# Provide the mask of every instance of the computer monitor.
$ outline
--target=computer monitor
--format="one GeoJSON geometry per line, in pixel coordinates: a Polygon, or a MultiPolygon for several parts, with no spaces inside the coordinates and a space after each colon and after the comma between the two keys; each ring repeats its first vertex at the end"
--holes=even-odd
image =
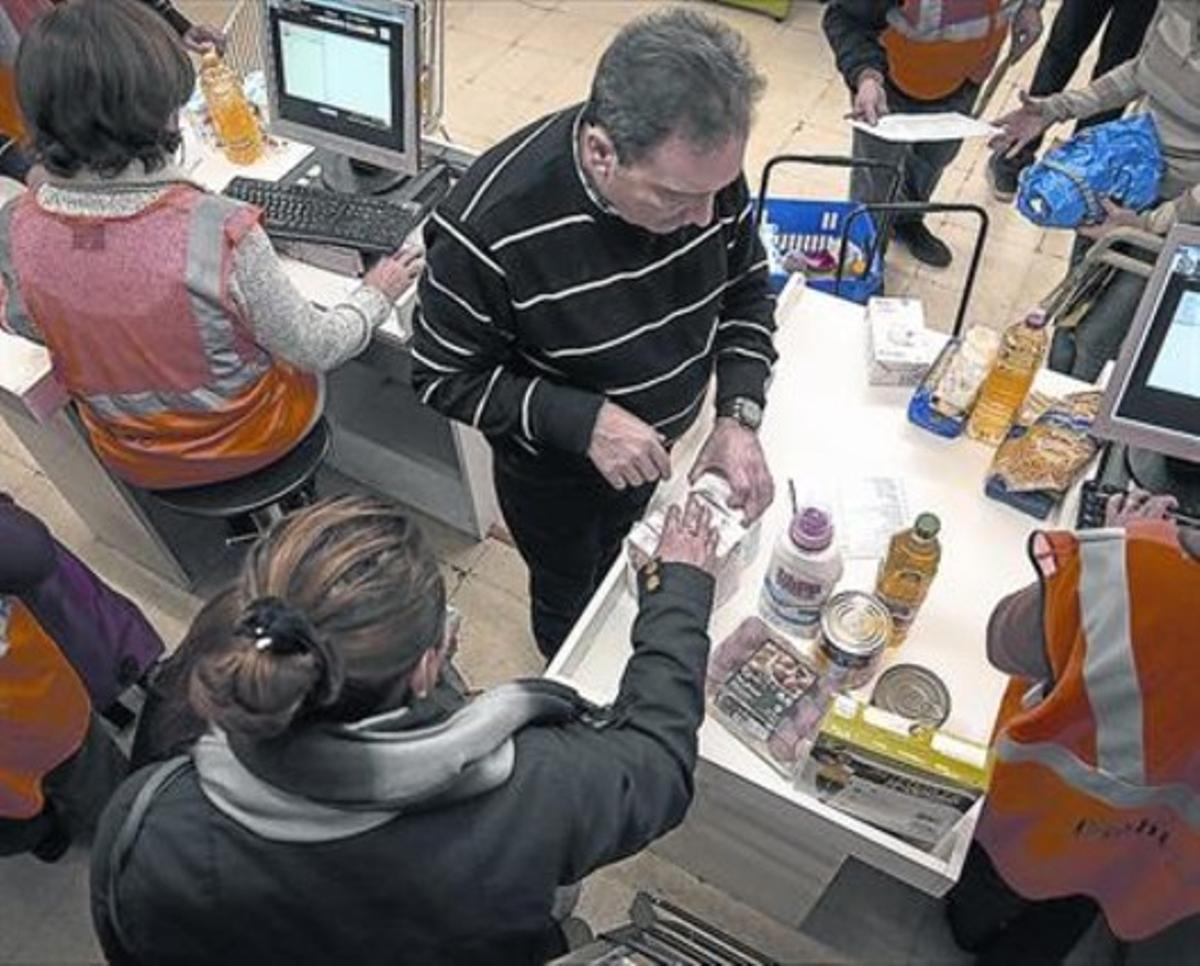
{"type": "Polygon", "coordinates": [[[420,168],[419,51],[419,13],[417,0],[263,0],[263,35],[266,39],[266,69],[270,132],[320,148],[323,179],[331,189],[349,192],[386,190],[408,175],[415,175],[420,168]]]}
{"type": "Polygon", "coordinates": [[[1178,226],[1170,232],[1146,287],[1102,402],[1094,430],[1099,437],[1126,444],[1130,473],[1140,485],[1155,492],[1174,492],[1188,507],[1198,506],[1200,493],[1200,226],[1178,226]]]}

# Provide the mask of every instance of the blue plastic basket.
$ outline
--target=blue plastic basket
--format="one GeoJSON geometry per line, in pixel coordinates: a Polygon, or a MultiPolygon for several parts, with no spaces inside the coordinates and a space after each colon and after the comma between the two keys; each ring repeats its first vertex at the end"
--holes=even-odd
{"type": "MultiPolygon", "coordinates": [[[[821,240],[813,242],[837,255],[845,221],[851,213],[862,206],[857,203],[773,198],[767,196],[764,209],[762,234],[764,246],[770,247],[771,226],[782,237],[801,235],[821,240]]],[[[867,271],[858,277],[850,274],[850,259],[848,255],[841,283],[835,275],[810,275],[807,279],[807,286],[862,304],[882,292],[884,283],[884,261],[878,241],[879,232],[873,215],[864,215],[851,221],[848,240],[871,256],[867,271]]],[[[771,262],[770,283],[776,293],[782,290],[791,274],[782,268],[781,259],[792,246],[783,246],[783,251],[768,252],[771,262]]]]}

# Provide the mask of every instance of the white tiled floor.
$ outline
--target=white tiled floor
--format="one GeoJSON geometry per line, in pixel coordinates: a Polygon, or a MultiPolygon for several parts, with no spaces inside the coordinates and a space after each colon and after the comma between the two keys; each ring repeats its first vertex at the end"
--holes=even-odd
{"type": "MultiPolygon", "coordinates": [[[[448,0],[446,129],[459,141],[482,149],[527,121],[585,97],[596,57],[624,21],[658,4],[623,0],[448,0]]],[[[809,0],[798,0],[785,24],[743,11],[708,6],[746,34],[768,83],[750,145],[747,168],[754,184],[765,160],[777,152],[849,154],[849,133],[842,120],[848,98],[819,27],[821,6],[809,0]]],[[[525,568],[512,548],[492,540],[475,545],[433,524],[429,532],[467,629],[461,655],[465,672],[476,686],[538,672],[541,666],[528,629],[525,568]]],[[[938,198],[982,204],[992,217],[992,232],[970,313],[970,319],[1003,325],[1061,279],[1071,238],[1039,231],[989,198],[982,173],[987,151],[978,143],[967,146],[943,179],[938,198]]],[[[0,862],[0,963],[79,963],[99,960],[86,915],[86,856],[78,849],[56,867],[46,867],[22,858],[0,862]]],[[[832,955],[811,938],[767,920],[661,860],[647,854],[600,873],[588,882],[581,909],[594,925],[605,926],[621,919],[636,887],[656,889],[789,962],[827,962],[832,955]]],[[[57,534],[109,580],[139,601],[168,641],[177,642],[199,602],[95,543],[0,423],[0,485],[49,522],[57,534]]],[[[956,251],[956,265],[943,273],[920,268],[899,249],[889,255],[888,288],[920,292],[931,318],[947,327],[952,320],[972,235],[964,223],[945,224],[944,233],[956,251]]],[[[820,170],[785,173],[775,190],[817,198],[844,197],[845,175],[820,170]]],[[[860,891],[820,938],[833,943],[855,931],[856,903],[871,903],[860,891]]],[[[183,5],[208,22],[221,22],[231,5],[223,0],[199,0],[183,5]]],[[[995,106],[1014,103],[1016,88],[1032,74],[1034,54],[1004,84],[995,106]]],[[[921,961],[920,949],[905,941],[906,959],[921,961]]]]}

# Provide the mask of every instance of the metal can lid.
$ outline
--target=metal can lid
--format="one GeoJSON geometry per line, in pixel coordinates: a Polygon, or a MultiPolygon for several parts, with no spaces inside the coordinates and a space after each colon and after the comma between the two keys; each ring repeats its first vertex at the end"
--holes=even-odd
{"type": "Polygon", "coordinates": [[[822,638],[826,647],[835,649],[839,655],[856,662],[869,661],[885,647],[892,634],[892,618],[887,608],[875,595],[859,591],[843,591],[832,596],[823,609],[821,617],[822,638]]]}
{"type": "Polygon", "coordinates": [[[932,671],[916,664],[900,664],[890,668],[881,675],[876,684],[871,697],[872,705],[932,728],[940,727],[950,717],[951,699],[946,684],[932,671]]]}

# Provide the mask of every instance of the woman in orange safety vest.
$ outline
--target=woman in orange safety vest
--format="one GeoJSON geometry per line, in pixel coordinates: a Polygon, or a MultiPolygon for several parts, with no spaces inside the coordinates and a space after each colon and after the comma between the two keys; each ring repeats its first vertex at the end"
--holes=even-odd
{"type": "Polygon", "coordinates": [[[1119,940],[1142,941],[1200,913],[1200,641],[1196,618],[1200,587],[1200,531],[1180,528],[1162,517],[1171,500],[1135,493],[1110,510],[1110,520],[1126,526],[1072,533],[1036,534],[1031,549],[1041,582],[1002,601],[993,615],[988,635],[989,657],[1014,676],[1001,708],[994,739],[995,769],[985,808],[961,881],[948,898],[949,919],[960,946],[980,952],[985,963],[1059,962],[1100,913],[1119,940]]]}
{"type": "Polygon", "coordinates": [[[178,112],[194,91],[195,69],[167,24],[144,5],[127,0],[82,0],[56,6],[32,23],[21,43],[16,86],[34,153],[47,172],[48,181],[0,209],[0,325],[48,347],[56,375],[73,399],[99,458],[117,475],[140,488],[167,489],[211,483],[247,475],[282,457],[311,431],[323,407],[323,374],[362,351],[421,269],[420,257],[410,250],[381,260],[353,293],[327,310],[314,307],[291,284],[261,227],[258,209],[202,190],[171,162],[181,143],[178,112]]]}

